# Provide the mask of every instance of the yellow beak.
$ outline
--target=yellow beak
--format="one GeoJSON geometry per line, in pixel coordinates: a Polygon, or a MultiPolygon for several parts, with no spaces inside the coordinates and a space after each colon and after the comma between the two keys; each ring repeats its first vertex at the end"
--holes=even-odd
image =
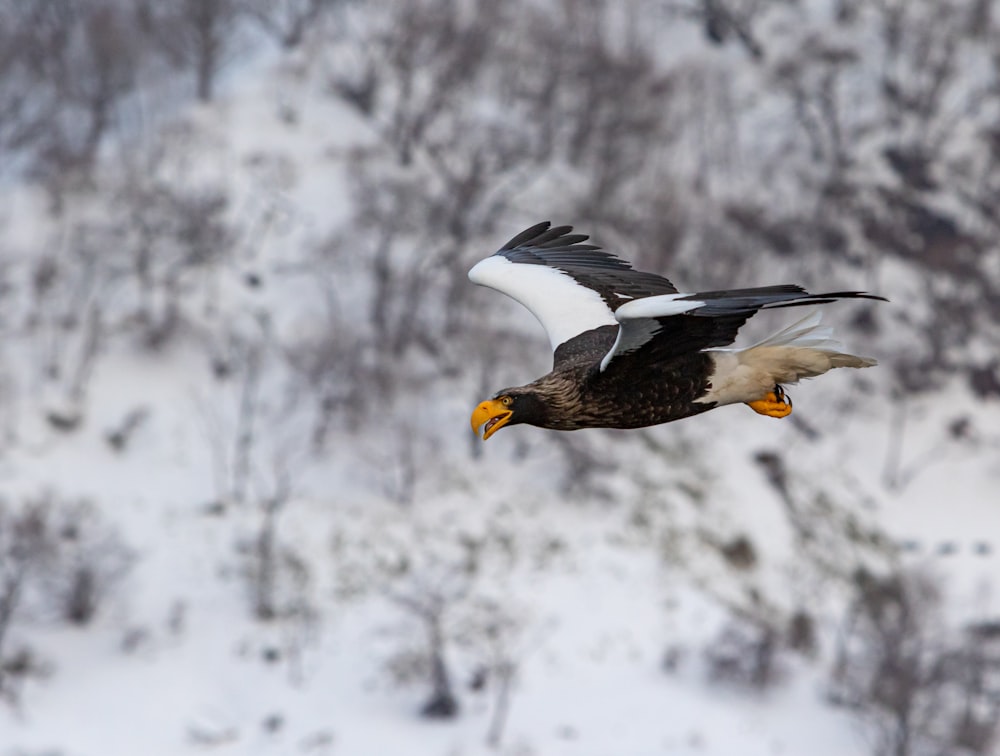
{"type": "Polygon", "coordinates": [[[486,440],[509,420],[513,413],[500,400],[492,399],[481,403],[473,412],[471,418],[471,426],[474,432],[478,433],[481,426],[485,425],[482,438],[486,440]]]}

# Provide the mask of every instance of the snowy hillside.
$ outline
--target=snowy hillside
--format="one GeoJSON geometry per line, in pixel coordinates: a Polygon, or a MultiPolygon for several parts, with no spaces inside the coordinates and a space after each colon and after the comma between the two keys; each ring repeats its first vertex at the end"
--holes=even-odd
{"type": "MultiPolygon", "coordinates": [[[[0,678],[0,756],[102,756],[218,754],[798,755],[1000,754],[1000,607],[996,596],[1000,523],[1000,136],[1000,8],[989,1],[584,0],[580,2],[460,0],[193,0],[173,6],[133,0],[0,5],[0,678]],[[470,410],[500,387],[528,382],[550,368],[548,345],[532,315],[496,293],[470,285],[465,271],[523,228],[541,220],[572,224],[602,246],[691,290],[797,282],[812,290],[870,289],[892,300],[827,305],[823,316],[848,346],[881,362],[869,371],[838,371],[790,389],[796,411],[786,420],[765,419],[738,405],[644,431],[556,433],[518,425],[483,443],[469,432],[470,410]]],[[[747,344],[795,319],[782,310],[755,318],[740,335],[747,344]]]]}

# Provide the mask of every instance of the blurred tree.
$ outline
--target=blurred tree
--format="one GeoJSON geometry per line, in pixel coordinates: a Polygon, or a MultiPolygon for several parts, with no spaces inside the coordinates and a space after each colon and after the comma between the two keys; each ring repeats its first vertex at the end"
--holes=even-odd
{"type": "Polygon", "coordinates": [[[193,71],[195,77],[197,98],[203,102],[212,100],[217,75],[221,69],[246,47],[241,35],[246,9],[241,0],[183,0],[173,3],[163,3],[150,0],[137,0],[140,27],[175,67],[193,71]]]}
{"type": "Polygon", "coordinates": [[[300,45],[307,31],[315,26],[324,14],[353,0],[242,0],[248,13],[266,31],[277,39],[285,49],[291,49],[300,45]]]}
{"type": "Polygon", "coordinates": [[[950,629],[943,614],[940,586],[925,575],[900,572],[879,577],[861,569],[855,574],[855,596],[845,615],[832,672],[830,696],[835,703],[850,708],[873,729],[875,756],[917,756],[943,753],[992,754],[1000,708],[1000,666],[996,654],[996,639],[971,627],[967,633],[950,629]]]}

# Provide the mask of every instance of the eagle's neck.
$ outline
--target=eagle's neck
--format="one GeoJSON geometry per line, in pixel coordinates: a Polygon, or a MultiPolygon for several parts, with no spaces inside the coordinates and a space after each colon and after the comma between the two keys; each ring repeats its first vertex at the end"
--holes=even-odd
{"type": "Polygon", "coordinates": [[[532,411],[530,417],[524,420],[530,424],[556,430],[573,430],[588,426],[581,415],[585,406],[581,392],[582,376],[578,370],[559,370],[552,372],[521,388],[523,395],[532,397],[532,411]]]}

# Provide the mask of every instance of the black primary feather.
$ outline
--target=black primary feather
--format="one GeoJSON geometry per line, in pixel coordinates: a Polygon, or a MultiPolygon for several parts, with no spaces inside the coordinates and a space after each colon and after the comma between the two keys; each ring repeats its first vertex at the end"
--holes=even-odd
{"type": "Polygon", "coordinates": [[[655,295],[675,293],[678,291],[669,280],[659,275],[634,270],[630,263],[592,244],[582,244],[590,237],[582,234],[571,234],[572,226],[550,227],[550,222],[543,222],[529,228],[512,238],[496,253],[515,263],[547,266],[560,270],[573,278],[579,285],[597,292],[612,311],[629,301],[655,295]]]}

